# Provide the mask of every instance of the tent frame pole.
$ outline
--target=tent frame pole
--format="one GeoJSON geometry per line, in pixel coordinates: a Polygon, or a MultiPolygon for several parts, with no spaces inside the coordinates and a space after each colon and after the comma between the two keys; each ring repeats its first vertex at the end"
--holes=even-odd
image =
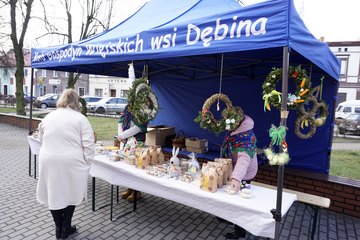
{"type": "MultiPolygon", "coordinates": [[[[282,75],[282,94],[281,115],[280,126],[286,126],[287,114],[287,106],[288,84],[288,80],[289,58],[289,51],[288,46],[283,47],[283,63],[282,70],[283,68],[282,75]]],[[[284,165],[278,165],[277,188],[277,194],[276,209],[272,209],[271,212],[275,221],[275,234],[274,239],[276,240],[280,238],[280,224],[282,219],[282,215],[281,211],[282,205],[283,182],[284,172],[284,165]]]]}
{"type": "MultiPolygon", "coordinates": [[[[33,96],[33,84],[34,74],[34,70],[35,69],[31,68],[31,72],[30,89],[30,113],[29,117],[28,134],[31,135],[32,133],[32,116],[33,100],[32,102],[33,96]]],[[[31,154],[32,156],[31,150],[29,145],[29,154],[28,158],[29,168],[29,176],[31,176],[31,158],[32,160],[31,154]]],[[[34,167],[35,169],[35,166],[34,167]]],[[[36,169],[35,170],[36,172],[36,169]]]]}

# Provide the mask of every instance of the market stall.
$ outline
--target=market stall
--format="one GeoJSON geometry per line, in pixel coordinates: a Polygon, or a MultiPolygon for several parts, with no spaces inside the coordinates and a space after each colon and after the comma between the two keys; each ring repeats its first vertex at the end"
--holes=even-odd
{"type": "MultiPolygon", "coordinates": [[[[184,131],[187,135],[208,139],[210,150],[218,151],[223,138],[203,129],[194,121],[206,100],[215,93],[224,94],[232,101],[232,106],[239,106],[254,119],[259,148],[267,148],[270,142],[269,133],[272,124],[287,127],[286,138],[290,161],[287,165],[328,174],[334,122],[334,112],[340,68],[339,62],[326,44],[315,39],[307,29],[296,11],[292,0],[271,0],[245,7],[232,0],[189,0],[185,1],[153,0],[148,2],[132,16],[108,31],[82,41],[66,45],[32,49],[32,67],[43,69],[115,76],[126,76],[128,72],[128,64],[133,63],[137,78],[145,73],[159,102],[159,112],[151,124],[163,124],[173,126],[184,131]],[[290,99],[299,108],[288,105],[290,99]],[[311,103],[302,109],[299,103],[311,103]]],[[[281,215],[281,195],[283,165],[279,169],[279,182],[276,218],[281,215]]],[[[215,104],[211,111],[216,115],[215,104]]]]}

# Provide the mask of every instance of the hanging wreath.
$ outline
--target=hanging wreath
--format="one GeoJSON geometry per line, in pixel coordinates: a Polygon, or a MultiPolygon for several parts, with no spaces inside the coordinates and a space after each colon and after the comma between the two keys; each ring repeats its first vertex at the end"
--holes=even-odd
{"type": "Polygon", "coordinates": [[[199,123],[201,128],[207,129],[213,132],[217,135],[226,130],[231,132],[237,128],[244,118],[244,114],[243,110],[239,107],[233,107],[230,99],[226,95],[218,93],[213,95],[205,101],[201,111],[198,116],[194,121],[199,123]],[[212,104],[220,100],[225,103],[226,107],[221,113],[222,117],[220,120],[216,120],[210,109],[212,104]]]}
{"type": "MultiPolygon", "coordinates": [[[[301,65],[295,67],[289,66],[289,79],[293,79],[296,85],[296,89],[294,94],[289,93],[287,104],[289,109],[296,109],[297,105],[305,102],[308,97],[310,93],[311,82],[305,70],[301,68],[301,65]]],[[[278,81],[282,79],[282,68],[273,68],[271,72],[267,75],[265,80],[262,86],[263,90],[264,111],[269,110],[270,112],[272,106],[280,110],[281,106],[282,98],[281,93],[276,90],[276,85],[278,81]]]]}
{"type": "Polygon", "coordinates": [[[141,78],[134,80],[128,96],[128,110],[134,117],[137,122],[144,124],[155,118],[159,108],[158,103],[157,97],[156,97],[148,83],[148,79],[141,78]]]}
{"type": "Polygon", "coordinates": [[[315,133],[317,127],[324,125],[324,124],[329,113],[326,103],[322,100],[318,101],[316,97],[311,94],[308,98],[307,104],[312,104],[309,110],[305,109],[306,104],[298,105],[298,117],[295,123],[295,133],[299,138],[306,139],[311,138],[315,133]],[[309,130],[306,134],[302,132],[305,128],[309,128],[309,130]]]}
{"type": "Polygon", "coordinates": [[[285,126],[281,126],[277,127],[274,125],[272,125],[270,130],[269,131],[269,135],[271,138],[270,146],[264,150],[264,152],[269,161],[270,166],[271,165],[284,165],[288,163],[290,159],[287,148],[288,148],[288,146],[285,139],[286,137],[286,128],[285,126]],[[280,153],[276,153],[273,149],[274,145],[278,145],[281,152],[280,153]]]}

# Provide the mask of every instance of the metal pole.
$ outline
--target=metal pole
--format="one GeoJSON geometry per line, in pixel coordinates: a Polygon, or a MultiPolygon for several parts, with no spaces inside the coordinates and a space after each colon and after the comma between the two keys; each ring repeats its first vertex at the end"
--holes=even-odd
{"type": "MultiPolygon", "coordinates": [[[[28,127],[29,135],[33,134],[32,133],[32,108],[33,88],[33,78],[34,72],[32,67],[31,69],[31,75],[30,92],[30,108],[29,123],[28,127]]],[[[31,155],[32,155],[30,147],[29,148],[29,154],[28,158],[29,164],[29,176],[31,176],[31,155]]],[[[35,170],[36,172],[36,169],[34,165],[35,170]]],[[[36,159],[35,160],[36,162],[36,159]]]]}
{"type": "MultiPolygon", "coordinates": [[[[283,48],[283,65],[282,70],[283,68],[282,79],[282,95],[281,114],[281,118],[280,125],[286,127],[287,113],[286,115],[287,110],[287,106],[288,84],[288,79],[289,57],[289,53],[288,48],[287,46],[283,48]]],[[[284,165],[280,165],[278,166],[277,189],[277,197],[276,208],[271,211],[276,222],[275,229],[275,239],[279,239],[280,235],[280,225],[282,217],[281,209],[282,207],[282,201],[283,183],[284,169],[284,165]]]]}

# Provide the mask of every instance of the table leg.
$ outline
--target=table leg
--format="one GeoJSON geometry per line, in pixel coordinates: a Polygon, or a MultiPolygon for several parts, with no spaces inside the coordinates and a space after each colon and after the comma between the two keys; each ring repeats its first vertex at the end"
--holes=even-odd
{"type": "Polygon", "coordinates": [[[95,209],[95,177],[92,177],[92,210],[94,213],[95,209]]]}
{"type": "Polygon", "coordinates": [[[30,148],[29,149],[29,176],[32,176],[31,171],[31,164],[32,154],[30,148]]]}
{"type": "Polygon", "coordinates": [[[137,201],[137,197],[138,191],[134,190],[134,196],[135,196],[133,204],[133,211],[137,210],[136,209],[137,201]]]}
{"type": "Polygon", "coordinates": [[[113,185],[111,185],[111,192],[110,207],[110,221],[113,221],[113,217],[112,219],[113,213],[113,185]]]}
{"type": "Polygon", "coordinates": [[[34,179],[36,179],[36,168],[37,170],[36,165],[37,158],[35,153],[34,156],[34,179]]]}
{"type": "Polygon", "coordinates": [[[315,231],[316,229],[318,214],[318,209],[319,209],[318,207],[314,207],[314,211],[313,222],[312,228],[311,239],[313,240],[314,238],[315,231]]]}

